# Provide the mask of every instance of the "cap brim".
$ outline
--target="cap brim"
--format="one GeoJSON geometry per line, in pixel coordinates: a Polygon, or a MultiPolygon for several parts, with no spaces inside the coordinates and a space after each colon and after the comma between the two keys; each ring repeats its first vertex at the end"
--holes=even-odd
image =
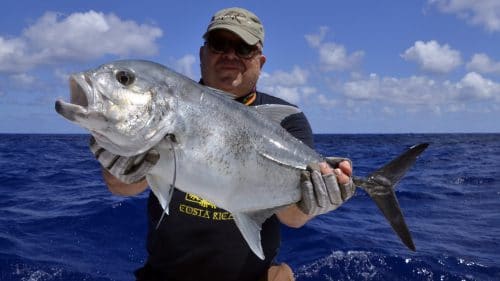
{"type": "Polygon", "coordinates": [[[204,35],[203,38],[207,38],[205,37],[212,31],[216,30],[220,30],[220,29],[229,31],[234,33],[244,40],[247,44],[252,45],[253,45],[257,44],[260,40],[260,39],[249,32],[237,26],[225,24],[221,24],[210,27],[204,35]]]}

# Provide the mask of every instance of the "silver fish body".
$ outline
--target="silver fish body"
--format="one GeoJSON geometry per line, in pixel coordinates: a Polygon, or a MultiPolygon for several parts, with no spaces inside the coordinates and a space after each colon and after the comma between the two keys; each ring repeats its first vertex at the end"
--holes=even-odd
{"type": "MultiPolygon", "coordinates": [[[[298,202],[301,198],[300,175],[308,163],[323,161],[323,157],[285,131],[280,125],[281,120],[300,111],[295,107],[279,105],[245,106],[235,101],[232,95],[202,85],[161,65],[146,61],[128,60],[109,63],[94,70],[72,75],[70,79],[71,102],[56,101],[56,111],[66,118],[89,130],[99,145],[113,153],[124,156],[137,155],[154,147],[160,154],[160,159],[147,176],[148,183],[164,209],[168,211],[172,182],[180,190],[197,195],[232,213],[236,224],[250,247],[257,256],[264,258],[260,240],[260,225],[279,208],[298,202]]],[[[413,243],[392,190],[393,186],[389,184],[390,212],[396,214],[398,227],[403,229],[403,240],[411,249],[413,243]]],[[[374,184],[358,178],[354,181],[366,190],[373,190],[374,184]]],[[[405,158],[404,173],[423,149],[411,155],[410,159],[405,158]]],[[[372,192],[371,197],[380,197],[380,193],[372,192]]],[[[393,171],[386,169],[380,178],[393,171]]],[[[390,167],[400,166],[397,162],[390,167]]]]}
{"type": "Polygon", "coordinates": [[[163,208],[168,208],[170,190],[175,170],[176,178],[175,187],[183,191],[195,194],[231,212],[240,228],[249,229],[245,238],[257,241],[253,250],[263,257],[260,241],[260,224],[278,208],[300,201],[301,195],[299,187],[300,171],[305,169],[307,163],[322,161],[321,156],[285,131],[279,124],[280,119],[300,111],[294,107],[275,105],[265,105],[258,107],[248,107],[234,101],[231,95],[201,85],[160,65],[145,61],[119,61],[102,66],[95,70],[73,75],[70,80],[71,90],[71,103],[57,101],[56,110],[66,118],[88,129],[102,147],[118,155],[133,156],[155,147],[160,154],[160,160],[147,176],[148,182],[163,208]],[[175,140],[163,137],[175,135],[175,140]],[[253,234],[258,237],[246,237],[253,234]],[[175,153],[176,161],[172,161],[175,153]]]}

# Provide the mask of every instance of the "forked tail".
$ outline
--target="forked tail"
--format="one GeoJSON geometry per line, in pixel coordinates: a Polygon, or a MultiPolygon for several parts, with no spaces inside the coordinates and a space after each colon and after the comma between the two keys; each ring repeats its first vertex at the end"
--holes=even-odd
{"type": "Polygon", "coordinates": [[[394,191],[395,186],[404,175],[415,162],[418,156],[428,147],[429,143],[423,143],[414,146],[381,168],[374,172],[365,179],[356,177],[354,179],[355,185],[364,189],[375,202],[386,218],[390,223],[392,227],[404,244],[410,249],[415,251],[416,249],[412,239],[411,234],[407,226],[394,191]]]}

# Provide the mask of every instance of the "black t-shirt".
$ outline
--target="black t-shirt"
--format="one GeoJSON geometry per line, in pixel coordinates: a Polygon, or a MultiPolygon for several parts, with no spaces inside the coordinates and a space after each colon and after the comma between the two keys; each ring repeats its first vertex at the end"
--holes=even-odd
{"type": "MultiPolygon", "coordinates": [[[[278,252],[280,244],[280,224],[275,214],[263,224],[261,234],[262,243],[266,260],[261,260],[250,249],[234,222],[230,213],[195,195],[175,190],[169,206],[169,215],[165,215],[158,230],[156,225],[161,217],[163,210],[154,194],[150,193],[148,201],[148,214],[149,222],[148,226],[147,249],[149,254],[147,264],[136,273],[138,280],[184,280],[188,281],[213,280],[257,280],[264,275],[278,252]]],[[[310,126],[304,114],[299,112],[284,119],[281,124],[285,129],[308,146],[313,147],[313,140],[310,126]]],[[[257,95],[251,106],[265,104],[282,104],[291,105],[283,100],[257,91],[257,95]]]]}

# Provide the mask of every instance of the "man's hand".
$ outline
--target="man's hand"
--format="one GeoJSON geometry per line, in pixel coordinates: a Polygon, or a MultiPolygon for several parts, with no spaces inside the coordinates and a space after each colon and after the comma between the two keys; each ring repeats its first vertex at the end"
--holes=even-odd
{"type": "Polygon", "coordinates": [[[307,166],[307,170],[302,172],[301,177],[302,200],[297,204],[301,211],[308,215],[314,216],[326,213],[337,208],[354,195],[356,188],[352,180],[352,166],[350,161],[344,158],[328,157],[325,162],[319,163],[312,163],[307,166]]]}
{"type": "Polygon", "coordinates": [[[153,166],[156,164],[160,157],[158,152],[153,149],[135,156],[127,157],[116,155],[106,150],[98,145],[93,135],[90,139],[90,149],[96,158],[104,168],[121,181],[128,184],[135,183],[142,181],[153,166]]]}

